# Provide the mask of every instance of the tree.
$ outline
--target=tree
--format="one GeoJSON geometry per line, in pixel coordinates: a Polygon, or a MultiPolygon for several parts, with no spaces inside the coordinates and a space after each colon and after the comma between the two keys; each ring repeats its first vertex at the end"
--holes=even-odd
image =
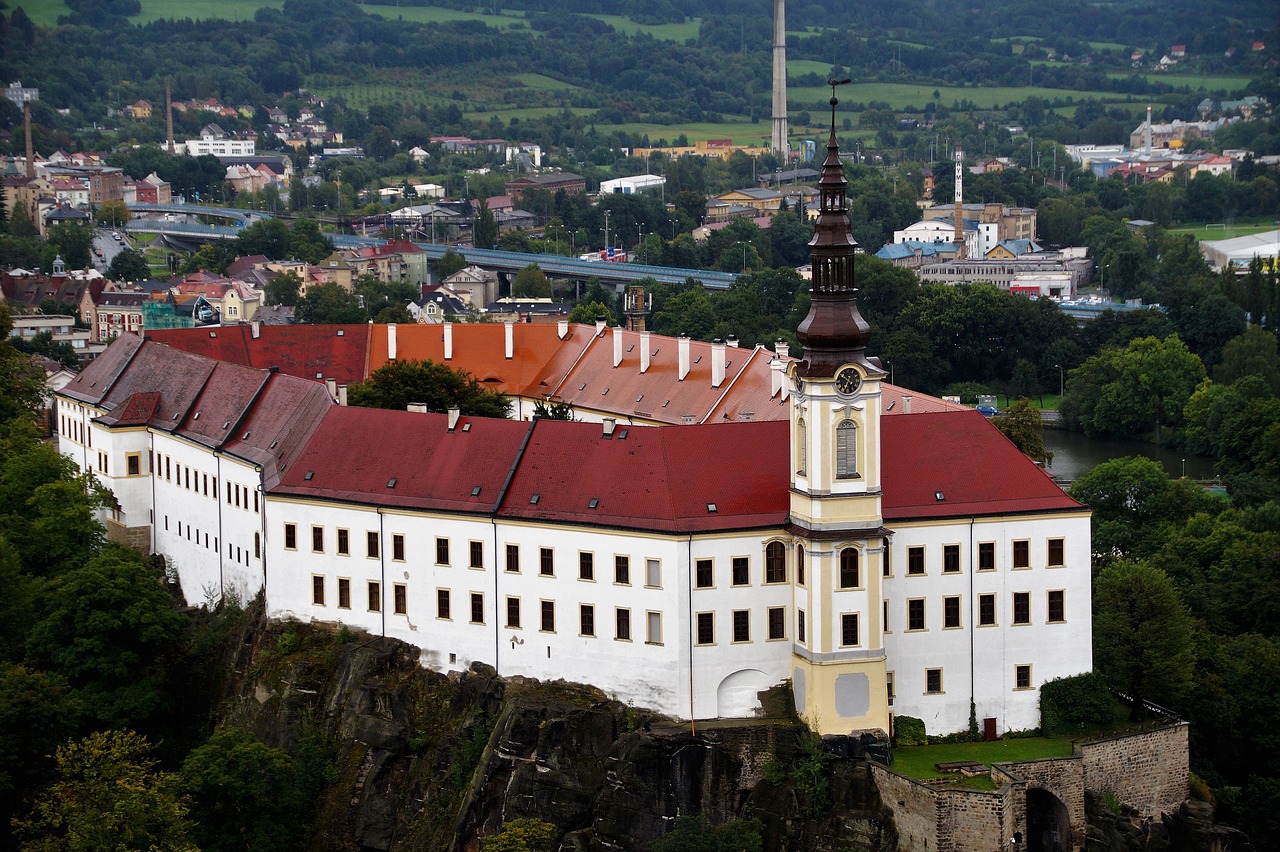
{"type": "Polygon", "coordinates": [[[465,268],[467,264],[466,258],[452,248],[448,248],[437,263],[437,272],[441,280],[448,278],[465,268]]]}
{"type": "Polygon", "coordinates": [[[89,224],[76,222],[64,222],[48,227],[46,235],[47,243],[55,247],[69,269],[85,268],[91,265],[91,252],[94,236],[94,230],[89,224]]]}
{"type": "Polygon", "coordinates": [[[51,778],[54,766],[51,757],[55,749],[76,732],[80,721],[81,706],[63,678],[18,665],[0,664],[0,843],[5,839],[11,819],[16,815],[23,796],[45,786],[51,778]]]}
{"type": "Polygon", "coordinates": [[[96,852],[109,849],[118,852],[198,852],[190,837],[193,827],[189,814],[189,801],[178,791],[176,775],[156,771],[156,761],[147,756],[153,748],[145,738],[129,730],[99,732],[60,747],[55,754],[56,780],[38,799],[30,818],[16,822],[25,852],[96,852]]]}
{"type": "Polygon", "coordinates": [[[95,221],[101,225],[106,225],[114,228],[128,222],[131,218],[131,214],[126,204],[122,200],[110,199],[98,206],[94,214],[95,221]]]}
{"type": "Polygon", "coordinates": [[[299,788],[294,763],[286,751],[268,746],[250,732],[238,729],[227,729],[214,734],[206,744],[192,751],[184,761],[179,775],[182,787],[191,800],[191,814],[196,820],[195,836],[204,852],[230,852],[247,849],[262,852],[295,848],[303,802],[302,792],[299,788]]]}
{"type": "Polygon", "coordinates": [[[534,406],[534,419],[541,419],[571,421],[575,420],[575,410],[571,403],[560,401],[551,401],[537,400],[534,406]]]}
{"type": "Polygon", "coordinates": [[[476,210],[473,231],[472,244],[478,248],[490,248],[496,245],[498,240],[498,229],[495,218],[489,209],[485,199],[479,199],[476,203],[476,210]]]}
{"type": "Polygon", "coordinates": [[[609,307],[600,301],[584,301],[578,303],[570,313],[567,319],[571,323],[594,324],[597,317],[604,317],[608,325],[617,326],[617,321],[609,307]]]}
{"type": "Polygon", "coordinates": [[[1022,397],[998,416],[992,419],[992,424],[1014,443],[1019,450],[1037,462],[1050,462],[1053,454],[1045,449],[1043,434],[1043,425],[1039,410],[1032,407],[1026,397],[1022,397]]]}
{"type": "Polygon", "coordinates": [[[355,295],[349,292],[336,282],[327,282],[310,287],[305,296],[298,300],[295,309],[296,322],[316,324],[347,324],[368,322],[368,313],[355,295]]]}
{"type": "Polygon", "coordinates": [[[105,276],[116,281],[144,281],[151,277],[150,267],[143,255],[135,251],[126,249],[118,252],[112,259],[105,276]]]}
{"type": "Polygon", "coordinates": [[[518,272],[512,286],[512,297],[532,297],[537,298],[550,297],[552,294],[550,281],[537,264],[533,263],[525,267],[518,272]]]}
{"type": "Polygon", "coordinates": [[[535,818],[521,818],[505,822],[500,831],[482,840],[481,849],[485,852],[553,852],[559,831],[554,824],[535,818]]]}
{"type": "Polygon", "coordinates": [[[1146,714],[1142,703],[1148,700],[1175,705],[1190,687],[1195,663],[1191,620],[1167,575],[1145,562],[1120,560],[1106,567],[1095,580],[1093,630],[1096,665],[1113,688],[1128,693],[1132,719],[1140,719],[1146,714]]]}
{"type": "Polygon", "coordinates": [[[178,271],[187,274],[203,270],[220,274],[236,259],[236,252],[233,246],[223,241],[202,244],[187,260],[178,271]]]}
{"type": "Polygon", "coordinates": [[[376,324],[412,324],[416,322],[413,316],[405,305],[388,305],[380,309],[372,321],[376,324]]]}
{"type": "Polygon", "coordinates": [[[390,363],[378,369],[366,380],[350,387],[348,394],[349,405],[404,410],[412,403],[426,404],[428,411],[443,412],[456,407],[466,416],[509,417],[510,402],[505,394],[486,389],[471,375],[431,361],[408,360],[390,363]]]}
{"type": "Polygon", "coordinates": [[[320,232],[318,221],[307,218],[296,218],[289,227],[288,248],[289,255],[293,258],[317,264],[334,252],[334,245],[331,239],[320,232]]]}
{"type": "Polygon", "coordinates": [[[32,216],[24,202],[20,201],[15,204],[8,221],[9,233],[16,237],[38,237],[38,230],[32,216]]]}
{"type": "Polygon", "coordinates": [[[1224,348],[1221,362],[1217,366],[1214,372],[1216,382],[1228,385],[1245,376],[1252,375],[1261,377],[1268,385],[1274,395],[1280,396],[1280,356],[1275,335],[1265,331],[1258,325],[1250,325],[1243,333],[1229,341],[1224,348]]]}
{"type": "Polygon", "coordinates": [[[27,643],[29,658],[66,678],[81,696],[88,714],[111,726],[133,725],[151,718],[164,709],[169,699],[164,689],[167,656],[177,647],[186,625],[173,600],[143,556],[115,545],[55,582],[51,593],[49,614],[35,626],[27,643]]]}
{"type": "Polygon", "coordinates": [[[764,849],[763,832],[760,822],[754,818],[733,820],[721,826],[712,826],[704,816],[678,816],[672,831],[654,842],[651,846],[652,852],[760,852],[764,849]]]}
{"type": "Polygon", "coordinates": [[[276,274],[265,286],[265,296],[268,305],[296,306],[303,282],[297,274],[291,271],[276,274]]]}

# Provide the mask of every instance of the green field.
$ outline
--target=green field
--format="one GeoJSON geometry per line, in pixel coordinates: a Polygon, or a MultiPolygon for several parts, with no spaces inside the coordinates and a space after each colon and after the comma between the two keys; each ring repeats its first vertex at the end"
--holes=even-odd
{"type": "Polygon", "coordinates": [[[700,29],[700,19],[690,19],[680,23],[652,25],[645,25],[636,23],[623,16],[598,14],[584,15],[607,23],[620,33],[630,36],[636,33],[647,33],[656,39],[682,43],[698,37],[700,29]]]}
{"type": "MultiPolygon", "coordinates": [[[[934,86],[924,83],[857,83],[841,89],[841,101],[886,102],[899,111],[909,105],[921,108],[933,99],[932,94],[937,89],[942,104],[949,106],[955,101],[970,100],[981,110],[1025,100],[1028,96],[1035,95],[1049,101],[1059,98],[1072,97],[1076,99],[1093,98],[1116,102],[1134,102],[1141,100],[1145,105],[1146,99],[1115,93],[1058,89],[1042,87],[959,87],[934,86]]],[[[831,95],[828,87],[800,87],[789,89],[789,95],[793,104],[799,102],[826,101],[831,95]]]]}
{"type": "Polygon", "coordinates": [[[830,74],[832,67],[830,63],[811,60],[787,60],[788,75],[793,76],[798,76],[808,74],[816,74],[825,77],[830,74]]]}
{"type": "MultiPolygon", "coordinates": [[[[504,12],[498,16],[429,6],[397,6],[393,3],[372,4],[367,2],[360,7],[370,14],[377,14],[389,20],[401,20],[422,23],[444,23],[458,21],[477,21],[497,29],[526,28],[527,24],[522,13],[504,12]]],[[[143,0],[144,4],[156,0],[143,0]]]]}
{"type": "Polygon", "coordinates": [[[705,122],[670,125],[658,125],[638,123],[615,125],[597,125],[598,130],[620,131],[639,134],[647,133],[655,144],[659,138],[665,138],[671,145],[680,134],[684,133],[691,143],[699,140],[718,139],[731,139],[735,145],[765,145],[769,144],[770,126],[766,120],[754,124],[748,119],[737,119],[718,124],[705,122]]]}
{"type": "Polygon", "coordinates": [[[22,8],[36,25],[49,27],[56,26],[58,16],[70,14],[70,10],[62,0],[9,0],[9,8],[22,8]]]}
{"type": "Polygon", "coordinates": [[[581,91],[581,86],[558,80],[544,75],[533,73],[518,74],[511,78],[524,85],[524,87],[541,91],[581,91]]]}
{"type": "Polygon", "coordinates": [[[1230,239],[1275,230],[1279,227],[1275,221],[1262,223],[1248,224],[1235,224],[1222,227],[1194,226],[1168,229],[1168,234],[1190,234],[1198,241],[1213,241],[1230,239]]]}
{"type": "Polygon", "coordinates": [[[976,761],[989,766],[994,763],[1071,756],[1073,747],[1071,739],[1027,738],[1013,738],[988,742],[961,743],[897,748],[893,751],[893,770],[916,779],[954,777],[934,770],[934,764],[961,761],[976,761]]]}
{"type": "Polygon", "coordinates": [[[1163,82],[1176,87],[1187,86],[1193,91],[1206,90],[1204,91],[1233,93],[1242,91],[1250,82],[1250,78],[1246,76],[1170,73],[1147,70],[1135,70],[1130,72],[1109,72],[1108,77],[1115,79],[1126,79],[1137,76],[1142,76],[1153,81],[1163,82]]]}

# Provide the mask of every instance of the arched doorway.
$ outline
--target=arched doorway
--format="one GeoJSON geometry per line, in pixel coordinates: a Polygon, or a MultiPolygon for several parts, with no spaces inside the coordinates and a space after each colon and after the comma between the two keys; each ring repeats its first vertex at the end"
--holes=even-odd
{"type": "Polygon", "coordinates": [[[1028,788],[1027,793],[1027,852],[1068,852],[1073,848],[1069,813],[1065,804],[1050,791],[1043,788],[1028,788]]]}
{"type": "Polygon", "coordinates": [[[740,718],[757,716],[760,710],[759,694],[774,685],[768,675],[761,671],[753,669],[744,669],[731,674],[722,681],[717,690],[717,715],[721,718],[740,718]]]}

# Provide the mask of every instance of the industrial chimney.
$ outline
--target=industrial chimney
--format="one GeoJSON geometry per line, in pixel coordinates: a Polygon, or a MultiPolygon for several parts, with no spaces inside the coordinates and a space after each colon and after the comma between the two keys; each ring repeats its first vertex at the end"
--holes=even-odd
{"type": "Polygon", "coordinates": [[[954,241],[957,246],[958,258],[964,258],[966,254],[963,235],[963,153],[961,148],[957,146],[955,153],[954,234],[954,241]]]}
{"type": "Polygon", "coordinates": [[[787,92],[785,0],[774,0],[773,86],[771,147],[776,154],[785,158],[787,153],[788,144],[787,92]]]}

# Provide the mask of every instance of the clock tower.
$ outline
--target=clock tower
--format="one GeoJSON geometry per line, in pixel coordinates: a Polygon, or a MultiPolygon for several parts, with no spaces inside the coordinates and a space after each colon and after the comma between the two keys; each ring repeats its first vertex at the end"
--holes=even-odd
{"type": "Polygon", "coordinates": [[[797,330],[804,354],[789,365],[791,442],[790,531],[795,558],[795,640],[793,644],[793,688],[797,710],[819,733],[848,733],[855,730],[890,729],[883,633],[883,577],[888,541],[881,514],[880,415],[882,370],[877,359],[865,355],[871,328],[857,308],[854,264],[855,244],[847,214],[847,187],[835,132],[836,87],[850,81],[832,81],[831,130],[819,185],[819,213],[811,246],[812,296],[810,311],[797,330]]]}

